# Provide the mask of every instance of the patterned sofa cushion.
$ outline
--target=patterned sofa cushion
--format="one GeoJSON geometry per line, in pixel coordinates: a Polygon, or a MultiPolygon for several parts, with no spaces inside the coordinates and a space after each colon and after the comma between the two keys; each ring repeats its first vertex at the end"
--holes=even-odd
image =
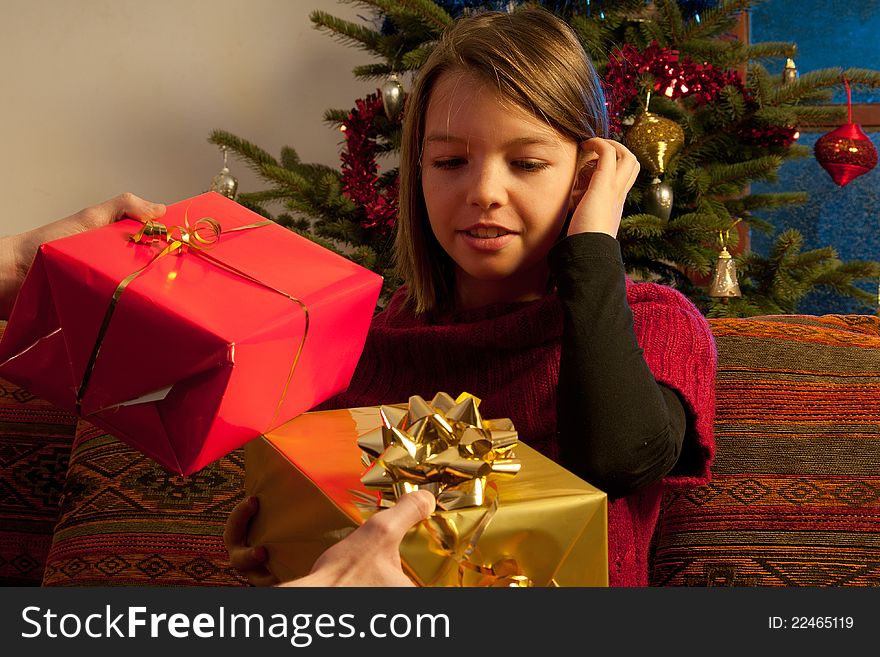
{"type": "Polygon", "coordinates": [[[59,410],[0,378],[0,585],[39,585],[43,576],[43,568],[58,515],[61,492],[77,419],[59,410]]]}
{"type": "Polygon", "coordinates": [[[221,538],[228,512],[243,496],[243,450],[238,450],[188,477],[171,473],[138,452],[84,421],[79,421],[64,490],[60,516],[46,564],[43,585],[48,586],[177,585],[247,585],[229,563],[221,538]]]}
{"type": "MultiPolygon", "coordinates": [[[[40,585],[44,565],[58,513],[60,496],[76,425],[74,417],[55,408],[5,380],[0,379],[0,585],[40,585]]],[[[5,328],[5,322],[0,322],[0,338],[5,328]]]]}
{"type": "Polygon", "coordinates": [[[775,316],[736,320],[718,319],[711,321],[719,352],[716,429],[717,452],[712,483],[687,492],[667,495],[656,535],[651,584],[686,586],[880,586],[880,317],[854,316],[775,316]]]}

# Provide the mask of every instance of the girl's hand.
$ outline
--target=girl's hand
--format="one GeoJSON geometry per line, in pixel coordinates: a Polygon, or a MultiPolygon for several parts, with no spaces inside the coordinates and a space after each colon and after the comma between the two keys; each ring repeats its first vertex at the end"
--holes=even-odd
{"type": "Polygon", "coordinates": [[[596,232],[605,233],[616,238],[627,194],[633,185],[639,173],[639,164],[637,158],[623,145],[612,140],[597,137],[587,140],[580,145],[584,162],[580,164],[580,169],[573,193],[573,202],[577,203],[568,228],[568,236],[585,232],[596,232]]]}

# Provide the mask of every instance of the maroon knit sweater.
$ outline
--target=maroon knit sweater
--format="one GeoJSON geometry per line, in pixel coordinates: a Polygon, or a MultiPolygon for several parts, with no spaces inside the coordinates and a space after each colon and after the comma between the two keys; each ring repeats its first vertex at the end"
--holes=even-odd
{"type": "MultiPolygon", "coordinates": [[[[372,322],[364,350],[348,390],[320,407],[325,408],[353,407],[405,402],[414,393],[429,399],[440,390],[455,396],[466,390],[480,398],[483,417],[511,417],[521,440],[553,460],[558,460],[556,429],[556,398],[563,319],[562,305],[555,294],[530,302],[497,304],[470,311],[453,313],[431,323],[404,308],[405,289],[400,289],[372,322]]],[[[685,297],[669,287],[627,281],[627,297],[633,313],[635,333],[647,363],[658,382],[678,391],[688,411],[688,427],[678,465],[663,481],[609,503],[609,581],[612,586],[647,586],[649,544],[657,519],[664,485],[683,486],[707,483],[714,450],[713,438],[715,354],[714,340],[705,319],[685,297]]]]}

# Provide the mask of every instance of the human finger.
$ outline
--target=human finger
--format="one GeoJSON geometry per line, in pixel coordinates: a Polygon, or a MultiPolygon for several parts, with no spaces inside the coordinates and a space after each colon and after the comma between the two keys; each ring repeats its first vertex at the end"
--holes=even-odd
{"type": "Polygon", "coordinates": [[[393,507],[382,511],[369,518],[363,526],[366,534],[381,534],[383,540],[389,543],[399,544],[407,532],[416,524],[429,517],[436,507],[436,500],[433,494],[424,490],[418,490],[403,495],[393,507]]]}
{"type": "Polygon", "coordinates": [[[82,210],[72,217],[86,230],[103,226],[117,221],[124,218],[130,218],[145,222],[163,217],[167,209],[164,204],[148,201],[129,192],[126,192],[97,205],[82,210]]]}
{"type": "Polygon", "coordinates": [[[259,501],[257,497],[253,496],[248,496],[238,503],[232,510],[227,518],[223,534],[223,538],[224,544],[228,551],[238,547],[247,546],[246,538],[251,520],[255,516],[259,509],[259,501]]]}
{"type": "Polygon", "coordinates": [[[126,192],[105,202],[108,211],[114,222],[126,217],[142,220],[149,220],[156,219],[164,215],[166,211],[166,207],[164,204],[152,202],[144,199],[130,192],[126,192]]]}
{"type": "Polygon", "coordinates": [[[589,186],[612,185],[612,189],[616,182],[618,171],[618,153],[610,140],[596,137],[588,140],[581,145],[586,154],[587,160],[587,166],[593,169],[589,182],[589,186]]]}
{"type": "Polygon", "coordinates": [[[616,150],[618,167],[622,174],[625,174],[625,191],[629,191],[634,184],[638,176],[640,169],[640,164],[636,156],[623,144],[612,140],[611,143],[616,150]]]}
{"type": "Polygon", "coordinates": [[[279,580],[267,569],[268,553],[264,546],[250,546],[247,542],[247,535],[250,523],[259,509],[259,503],[258,498],[252,496],[244,499],[235,506],[227,519],[223,534],[223,540],[229,556],[230,564],[252,584],[256,586],[267,586],[275,584],[279,580]]]}

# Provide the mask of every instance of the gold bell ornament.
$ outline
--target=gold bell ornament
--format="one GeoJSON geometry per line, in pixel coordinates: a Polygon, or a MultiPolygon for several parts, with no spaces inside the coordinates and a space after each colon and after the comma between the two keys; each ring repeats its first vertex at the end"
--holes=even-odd
{"type": "Polygon", "coordinates": [[[669,162],[680,150],[684,144],[685,134],[680,125],[673,120],[651,113],[646,109],[626,132],[626,142],[639,161],[653,177],[643,196],[643,204],[645,211],[659,217],[666,222],[670,219],[673,203],[673,190],[669,184],[660,180],[669,162]]]}
{"type": "Polygon", "coordinates": [[[797,81],[799,76],[794,60],[790,57],[787,57],[782,74],[782,85],[788,85],[797,81]]]}
{"type": "MultiPolygon", "coordinates": [[[[719,239],[722,249],[717,259],[711,282],[709,286],[709,296],[726,300],[730,298],[742,296],[738,281],[735,263],[732,256],[727,249],[726,242],[729,237],[730,228],[724,233],[719,232],[719,239]]],[[[740,221],[739,219],[731,226],[731,230],[740,221]]]]}
{"type": "Polygon", "coordinates": [[[223,167],[219,173],[213,177],[210,188],[210,190],[221,194],[231,199],[234,199],[237,191],[238,183],[237,179],[231,175],[227,165],[227,148],[224,146],[220,146],[223,153],[223,167]]]}

